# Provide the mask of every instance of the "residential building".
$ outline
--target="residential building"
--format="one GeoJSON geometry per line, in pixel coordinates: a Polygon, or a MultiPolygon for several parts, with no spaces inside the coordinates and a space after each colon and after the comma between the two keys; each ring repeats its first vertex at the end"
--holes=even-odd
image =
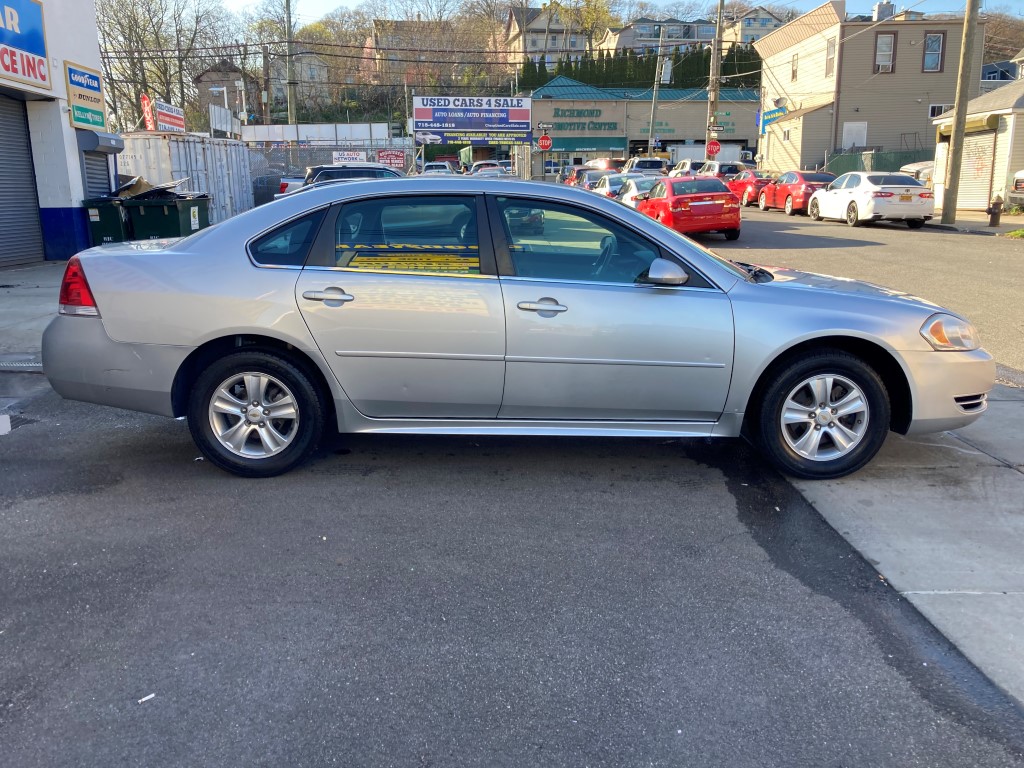
{"type": "MultiPolygon", "coordinates": [[[[781,170],[821,167],[833,153],[865,149],[894,150],[932,149],[936,142],[932,119],[949,109],[955,98],[963,20],[927,18],[916,12],[893,13],[892,3],[877,3],[872,17],[847,18],[844,0],[831,0],[764,36],[753,44],[762,59],[762,133],[759,151],[762,167],[781,170]]],[[[984,45],[975,45],[974,71],[980,72],[984,45]]],[[[978,41],[984,40],[984,22],[978,22],[978,41]]],[[[972,98],[980,93],[977,79],[970,88],[972,98]]]]}
{"type": "Polygon", "coordinates": [[[670,52],[677,47],[682,48],[698,45],[710,45],[715,37],[715,22],[704,19],[688,21],[673,18],[658,20],[644,17],[635,20],[620,28],[609,28],[599,41],[595,42],[595,51],[604,51],[609,55],[621,50],[633,50],[637,55],[656,52],[660,42],[666,52],[670,52]]]}
{"type": "Polygon", "coordinates": [[[519,67],[527,56],[538,64],[542,58],[550,72],[560,59],[581,56],[586,51],[587,38],[558,7],[540,8],[516,7],[510,8],[505,31],[506,46],[509,65],[519,67]]]}
{"type": "MultiPolygon", "coordinates": [[[[293,67],[296,83],[296,102],[308,109],[314,109],[325,105],[330,102],[333,92],[329,65],[322,57],[310,52],[300,52],[293,55],[293,67]]],[[[287,96],[288,84],[286,56],[274,56],[269,63],[270,77],[269,95],[272,113],[287,109],[287,96]]],[[[255,112],[254,108],[250,106],[250,112],[255,112]]]]}
{"type": "Polygon", "coordinates": [[[200,115],[209,115],[209,104],[228,108],[238,118],[242,109],[242,90],[246,90],[245,104],[251,113],[256,114],[259,121],[261,113],[261,105],[253,99],[259,95],[259,85],[251,80],[237,65],[227,59],[223,59],[215,65],[205,70],[193,79],[197,89],[200,115]],[[244,83],[243,87],[237,84],[244,83]]]}
{"type": "Polygon", "coordinates": [[[1009,61],[1012,65],[1016,66],[1017,76],[1018,79],[1024,79],[1024,48],[1009,61]]]}
{"type": "Polygon", "coordinates": [[[759,6],[727,18],[723,25],[722,38],[724,47],[727,51],[733,44],[752,44],[770,32],[782,26],[785,22],[778,16],[764,8],[759,6]]]}

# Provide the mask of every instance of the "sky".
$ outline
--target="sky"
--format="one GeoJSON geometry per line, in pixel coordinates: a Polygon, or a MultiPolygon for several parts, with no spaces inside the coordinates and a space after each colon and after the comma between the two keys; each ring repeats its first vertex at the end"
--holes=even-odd
{"type": "MultiPolygon", "coordinates": [[[[299,24],[309,23],[318,19],[340,6],[353,7],[359,4],[359,0],[293,0],[292,4],[293,12],[299,24]]],[[[963,12],[967,0],[910,0],[895,0],[897,8],[905,7],[926,13],[955,12],[963,12]]],[[[807,11],[822,4],[825,0],[780,0],[778,4],[792,7],[800,11],[807,11]]],[[[870,13],[874,0],[847,0],[847,12],[852,13],[870,13]]],[[[240,12],[246,9],[254,9],[258,4],[258,0],[224,0],[224,5],[233,12],[240,12]]],[[[1021,0],[982,0],[982,6],[999,7],[1013,7],[1021,0]]],[[[542,0],[537,0],[533,5],[540,6],[542,0]]]]}

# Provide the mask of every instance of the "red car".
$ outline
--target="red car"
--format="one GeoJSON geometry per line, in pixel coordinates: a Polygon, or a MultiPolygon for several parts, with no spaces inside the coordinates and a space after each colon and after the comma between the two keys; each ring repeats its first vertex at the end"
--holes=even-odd
{"type": "Polygon", "coordinates": [[[754,205],[759,199],[761,189],[771,181],[770,175],[763,171],[744,170],[726,182],[727,187],[739,198],[743,207],[754,205]]]}
{"type": "Polygon", "coordinates": [[[834,174],[823,172],[812,172],[795,171],[782,174],[776,181],[763,187],[758,198],[759,209],[783,208],[788,215],[794,215],[800,211],[805,211],[812,195],[815,191],[826,186],[837,178],[834,174]]]}
{"type": "Polygon", "coordinates": [[[639,195],[637,209],[658,221],[681,233],[720,232],[729,240],[737,240],[740,234],[741,217],[739,200],[720,179],[712,177],[688,177],[669,177],[659,182],[646,194],[639,195]]]}

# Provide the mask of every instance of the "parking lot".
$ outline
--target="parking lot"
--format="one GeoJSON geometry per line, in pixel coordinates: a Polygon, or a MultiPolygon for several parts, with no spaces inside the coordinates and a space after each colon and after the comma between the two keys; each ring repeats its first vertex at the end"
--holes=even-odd
{"type": "MultiPolygon", "coordinates": [[[[10,765],[214,764],[465,765],[921,765],[1009,766],[1024,761],[1024,718],[1019,704],[998,689],[913,607],[848,540],[862,534],[870,514],[843,507],[851,527],[835,527],[741,441],[365,436],[337,439],[308,465],[282,478],[252,482],[226,475],[200,459],[184,423],[61,400],[44,388],[15,406],[15,430],[0,439],[0,527],[0,751],[10,765]]],[[[1024,244],[994,238],[884,225],[860,229],[750,210],[737,243],[712,235],[699,241],[733,257],[864,278],[945,303],[976,321],[985,344],[1003,364],[1024,370],[1019,266],[1024,244]]],[[[915,481],[905,457],[887,477],[889,496],[870,516],[897,518],[907,511],[899,484],[915,481]]],[[[949,469],[927,476],[951,494],[960,479],[949,469]]],[[[820,489],[851,500],[860,474],[838,490],[820,489]]]]}

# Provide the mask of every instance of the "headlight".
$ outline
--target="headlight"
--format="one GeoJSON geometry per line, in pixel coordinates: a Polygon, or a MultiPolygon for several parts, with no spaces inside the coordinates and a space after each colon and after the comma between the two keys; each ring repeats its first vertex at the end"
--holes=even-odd
{"type": "Polygon", "coordinates": [[[937,314],[932,316],[925,322],[920,331],[921,335],[936,351],[968,351],[978,349],[980,345],[977,333],[973,326],[964,320],[947,314],[937,314]]]}

